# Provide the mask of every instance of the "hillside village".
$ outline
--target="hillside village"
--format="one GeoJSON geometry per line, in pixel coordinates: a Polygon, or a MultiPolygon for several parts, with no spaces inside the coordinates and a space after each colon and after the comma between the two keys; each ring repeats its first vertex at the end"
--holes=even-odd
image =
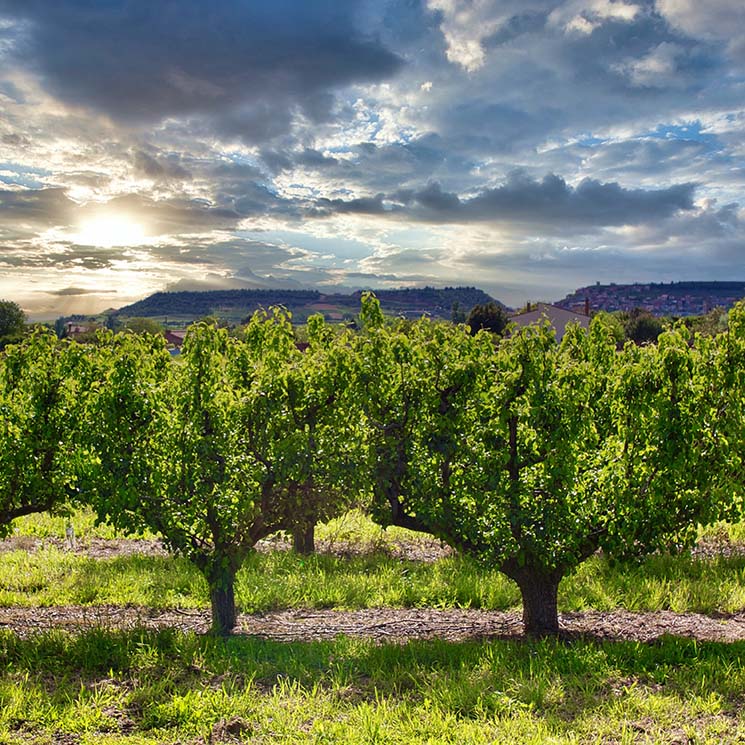
{"type": "Polygon", "coordinates": [[[736,281],[726,282],[722,281],[692,282],[615,284],[596,284],[580,288],[555,303],[557,306],[578,312],[583,312],[587,303],[591,311],[629,311],[639,307],[658,316],[676,316],[681,317],[705,314],[717,307],[728,309],[745,296],[745,282],[736,281]]]}

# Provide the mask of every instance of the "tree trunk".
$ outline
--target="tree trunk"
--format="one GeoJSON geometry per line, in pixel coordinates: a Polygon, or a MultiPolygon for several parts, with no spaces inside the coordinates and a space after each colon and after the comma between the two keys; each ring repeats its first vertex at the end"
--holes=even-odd
{"type": "Polygon", "coordinates": [[[209,579],[212,619],[212,633],[218,635],[225,636],[229,634],[236,625],[237,617],[234,588],[235,582],[235,571],[227,568],[209,579]]]}
{"type": "Polygon", "coordinates": [[[312,555],[315,551],[314,533],[315,525],[315,521],[310,521],[306,523],[296,525],[293,530],[293,547],[296,552],[301,555],[312,555]]]}
{"type": "Polygon", "coordinates": [[[526,566],[517,568],[513,566],[505,573],[518,584],[522,598],[524,631],[527,635],[540,636],[555,635],[559,633],[559,627],[557,601],[558,589],[562,576],[561,572],[557,570],[551,572],[541,568],[526,566]]]}

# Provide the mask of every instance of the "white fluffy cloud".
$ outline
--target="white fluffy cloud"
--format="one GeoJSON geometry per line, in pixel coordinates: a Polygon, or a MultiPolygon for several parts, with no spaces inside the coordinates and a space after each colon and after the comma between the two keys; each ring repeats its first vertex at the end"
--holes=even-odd
{"type": "Polygon", "coordinates": [[[550,24],[561,28],[568,32],[590,33],[603,23],[610,20],[625,22],[632,22],[642,10],[639,5],[618,0],[571,0],[558,6],[549,14],[548,19],[550,24]]]}
{"type": "Polygon", "coordinates": [[[745,4],[740,0],[657,0],[657,9],[668,21],[673,26],[693,37],[724,42],[730,55],[741,64],[745,63],[745,4]]]}
{"type": "Polygon", "coordinates": [[[486,52],[482,43],[496,32],[518,13],[528,10],[539,3],[510,0],[427,0],[427,8],[442,15],[440,27],[447,44],[447,57],[449,61],[460,66],[468,72],[474,72],[486,64],[486,52]]]}

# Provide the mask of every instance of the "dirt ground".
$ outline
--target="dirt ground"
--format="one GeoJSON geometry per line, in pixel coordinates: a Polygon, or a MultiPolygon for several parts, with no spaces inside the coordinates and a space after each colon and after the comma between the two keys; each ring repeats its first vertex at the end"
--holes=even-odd
{"type": "MultiPolygon", "coordinates": [[[[378,608],[352,611],[300,609],[240,615],[236,633],[283,641],[309,641],[333,638],[342,634],[386,642],[404,642],[417,639],[437,639],[459,641],[495,638],[515,639],[523,636],[519,612],[486,611],[473,609],[378,608]]],[[[745,641],[745,612],[714,617],[693,613],[675,613],[668,611],[640,613],[617,610],[609,612],[592,611],[560,614],[561,634],[568,638],[592,638],[602,640],[631,640],[651,642],[666,634],[706,641],[745,641]]],[[[210,626],[209,611],[111,606],[62,606],[29,608],[12,606],[0,609],[0,629],[9,629],[21,635],[52,629],[78,631],[93,627],[117,629],[146,628],[152,629],[167,628],[204,633],[210,626]]],[[[160,542],[140,539],[103,540],[91,539],[79,540],[72,550],[59,538],[34,538],[15,536],[0,542],[0,551],[19,550],[36,551],[50,545],[95,558],[110,558],[131,554],[165,555],[166,551],[160,542]]],[[[411,560],[434,561],[451,553],[451,549],[433,539],[381,544],[373,548],[391,555],[411,560]]],[[[745,553],[745,546],[710,541],[694,549],[694,555],[703,558],[721,555],[740,555],[745,553]]],[[[371,549],[342,541],[318,541],[316,550],[341,556],[352,556],[371,549]]],[[[264,551],[289,548],[289,541],[279,537],[259,544],[258,549],[264,551]]]]}
{"type": "MultiPolygon", "coordinates": [[[[355,636],[382,642],[406,642],[412,640],[440,639],[454,642],[489,639],[518,639],[523,636],[520,614],[516,612],[485,611],[472,609],[414,609],[380,608],[351,611],[296,609],[255,614],[242,614],[235,633],[279,641],[311,641],[331,639],[339,635],[355,636]]],[[[667,611],[640,613],[619,610],[608,612],[592,611],[560,614],[561,635],[567,638],[590,638],[600,640],[628,640],[652,642],[666,634],[704,641],[732,642],[745,640],[745,613],[716,617],[692,613],[680,614],[667,611]]],[[[145,628],[154,629],[170,628],[204,634],[210,626],[209,612],[200,610],[160,610],[142,607],[102,606],[56,606],[39,608],[11,607],[0,608],[0,629],[9,629],[22,636],[53,629],[80,631],[90,628],[123,629],[145,628]]]]}

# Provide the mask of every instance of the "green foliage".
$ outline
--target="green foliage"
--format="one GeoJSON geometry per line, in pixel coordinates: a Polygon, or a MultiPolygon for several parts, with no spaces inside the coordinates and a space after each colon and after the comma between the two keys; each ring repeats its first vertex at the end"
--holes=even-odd
{"type": "Polygon", "coordinates": [[[465,309],[461,307],[460,303],[457,301],[452,304],[451,311],[451,315],[450,319],[452,323],[457,324],[466,323],[467,319],[467,315],[465,309]]]}
{"type": "Polygon", "coordinates": [[[382,523],[428,532],[447,538],[451,537],[443,516],[449,509],[449,497],[455,486],[450,480],[462,475],[451,468],[452,454],[460,450],[478,374],[491,352],[491,342],[487,333],[472,337],[462,328],[423,319],[412,324],[383,325],[377,300],[369,295],[363,299],[361,316],[374,320],[365,322],[364,333],[355,338],[358,373],[357,386],[368,424],[369,465],[373,494],[373,517],[382,523]]]}
{"type": "Polygon", "coordinates": [[[502,341],[497,348],[422,321],[407,329],[376,327],[359,340],[361,397],[368,417],[376,520],[429,531],[498,568],[518,583],[522,592],[526,627],[537,632],[557,630],[556,593],[560,580],[601,547],[615,557],[637,556],[673,545],[689,545],[695,538],[695,526],[737,513],[744,475],[741,443],[745,334],[742,307],[732,310],[729,333],[712,339],[699,338],[692,347],[683,328],[663,333],[657,346],[628,345],[618,353],[612,330],[599,318],[587,334],[574,325],[558,344],[548,325],[529,327],[502,341]]]}
{"type": "Polygon", "coordinates": [[[14,339],[20,337],[23,333],[26,321],[26,316],[18,304],[12,301],[6,300],[0,300],[0,344],[9,339],[14,339]]]}
{"type": "Polygon", "coordinates": [[[486,330],[498,335],[502,335],[509,321],[509,317],[504,309],[492,301],[485,304],[479,304],[473,307],[468,316],[466,322],[470,329],[472,334],[476,334],[480,330],[486,330]]]}
{"type": "Polygon", "coordinates": [[[662,332],[656,344],[618,348],[613,326],[600,314],[587,332],[571,325],[559,344],[547,324],[518,331],[495,347],[489,334],[471,335],[462,327],[427,320],[386,322],[377,299],[367,293],[361,302],[362,333],[334,332],[319,315],[308,318],[306,351],[298,350],[287,312],[256,313],[238,339],[208,323],[191,327],[180,360],[173,362],[160,336],[100,332],[96,345],[67,344],[39,331],[0,359],[0,522],[54,506],[84,491],[92,494],[99,516],[125,531],[149,529],[162,535],[169,547],[198,566],[209,584],[215,629],[225,632],[235,620],[234,576],[257,541],[278,529],[298,530],[336,515],[369,490],[376,520],[434,534],[504,573],[520,586],[528,630],[556,631],[558,584],[601,547],[613,559],[634,559],[654,551],[691,545],[698,524],[737,519],[741,511],[745,442],[745,307],[732,309],[725,334],[694,337],[682,326],[662,332]]]}
{"type": "Polygon", "coordinates": [[[158,322],[152,318],[140,317],[133,317],[128,319],[125,325],[124,329],[133,333],[141,334],[162,335],[163,333],[163,326],[158,322]]]}
{"type": "Polygon", "coordinates": [[[625,334],[627,339],[637,344],[647,344],[656,342],[663,329],[663,325],[662,320],[645,310],[637,308],[629,312],[621,314],[621,318],[624,328],[625,334]]]}
{"type": "Polygon", "coordinates": [[[129,336],[110,338],[108,367],[93,414],[96,426],[91,428],[101,465],[96,480],[100,516],[129,531],[147,527],[161,534],[171,549],[192,561],[207,578],[212,596],[214,627],[220,632],[230,629],[235,622],[234,577],[255,542],[275,531],[334,514],[353,492],[344,489],[359,469],[354,468],[354,448],[360,437],[348,436],[353,425],[345,384],[351,356],[344,340],[333,335],[319,317],[308,320],[309,348],[304,354],[297,349],[288,316],[280,311],[255,314],[240,340],[210,324],[198,324],[190,328],[178,364],[172,363],[161,338],[129,336]]]}
{"type": "Polygon", "coordinates": [[[626,331],[623,323],[618,313],[611,313],[604,311],[600,311],[594,315],[598,322],[603,324],[611,334],[616,343],[619,348],[623,345],[626,340],[626,331]]]}
{"type": "Polygon", "coordinates": [[[711,336],[714,336],[727,330],[728,320],[728,312],[720,306],[713,309],[704,315],[698,316],[688,317],[684,319],[685,324],[694,333],[698,333],[711,336]]]}
{"type": "Polygon", "coordinates": [[[84,408],[90,377],[87,361],[81,347],[58,341],[54,334],[37,330],[21,344],[9,346],[0,358],[0,533],[7,532],[11,521],[20,516],[59,508],[77,495],[79,478],[89,464],[88,453],[79,445],[84,419],[84,408]]]}

